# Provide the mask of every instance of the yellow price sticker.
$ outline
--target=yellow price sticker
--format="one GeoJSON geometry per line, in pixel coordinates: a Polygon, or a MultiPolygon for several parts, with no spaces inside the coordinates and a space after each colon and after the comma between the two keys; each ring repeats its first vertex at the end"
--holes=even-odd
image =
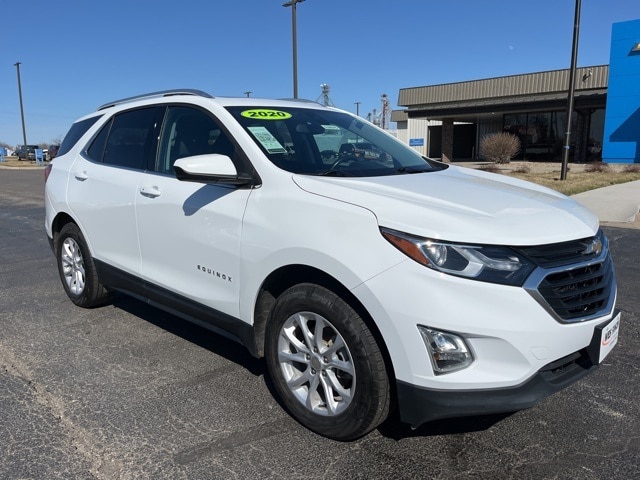
{"type": "Polygon", "coordinates": [[[292,116],[290,113],[282,111],[266,109],[252,109],[241,112],[241,115],[248,118],[264,120],[282,120],[291,118],[292,116]]]}

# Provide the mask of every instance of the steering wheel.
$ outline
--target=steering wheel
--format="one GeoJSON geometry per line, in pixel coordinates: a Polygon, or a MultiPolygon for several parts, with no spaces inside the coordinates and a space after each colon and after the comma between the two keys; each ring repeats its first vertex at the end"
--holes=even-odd
{"type": "Polygon", "coordinates": [[[351,162],[354,161],[358,161],[358,159],[354,156],[349,155],[347,156],[343,156],[333,163],[328,171],[330,172],[337,168],[337,167],[343,163],[351,162]]]}

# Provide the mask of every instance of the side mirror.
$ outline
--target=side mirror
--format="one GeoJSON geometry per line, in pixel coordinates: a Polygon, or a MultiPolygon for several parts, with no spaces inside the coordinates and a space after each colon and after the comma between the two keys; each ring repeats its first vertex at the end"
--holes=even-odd
{"type": "Polygon", "coordinates": [[[174,164],[174,170],[178,180],[202,183],[209,183],[224,184],[240,186],[251,184],[253,179],[250,175],[244,174],[238,174],[237,170],[230,157],[218,154],[207,154],[187,157],[176,160],[174,164]]]}

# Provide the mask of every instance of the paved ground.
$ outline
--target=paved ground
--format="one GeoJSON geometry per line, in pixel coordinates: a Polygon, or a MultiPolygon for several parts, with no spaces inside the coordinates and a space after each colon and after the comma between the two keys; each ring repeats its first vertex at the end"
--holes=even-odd
{"type": "Polygon", "coordinates": [[[0,479],[26,479],[406,479],[640,479],[640,300],[640,269],[637,252],[640,230],[604,228],[611,241],[619,282],[618,306],[624,311],[619,345],[594,374],[527,411],[506,415],[436,422],[413,431],[393,421],[361,440],[345,444],[322,439],[293,422],[272,397],[264,365],[236,345],[134,300],[117,296],[113,304],[96,310],[77,309],[65,296],[44,233],[42,171],[0,170],[0,453],[0,479]]]}

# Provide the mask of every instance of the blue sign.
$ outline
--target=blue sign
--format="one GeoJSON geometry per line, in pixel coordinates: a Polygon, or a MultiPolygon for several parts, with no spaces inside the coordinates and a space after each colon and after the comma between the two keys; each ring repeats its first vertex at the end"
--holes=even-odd
{"type": "Polygon", "coordinates": [[[409,146],[424,146],[424,138],[410,138],[409,141],[409,146]]]}

